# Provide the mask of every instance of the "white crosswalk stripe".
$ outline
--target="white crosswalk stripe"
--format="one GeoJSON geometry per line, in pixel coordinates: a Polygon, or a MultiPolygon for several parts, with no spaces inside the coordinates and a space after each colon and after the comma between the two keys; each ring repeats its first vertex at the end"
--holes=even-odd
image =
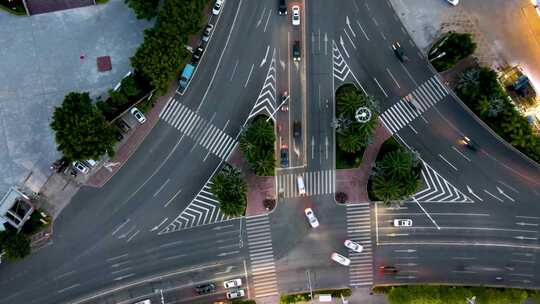
{"type": "Polygon", "coordinates": [[[235,146],[237,141],[226,133],[213,125],[181,103],[173,99],[160,114],[160,118],[162,119],[181,132],[195,141],[195,142],[221,159],[226,160],[235,146]]]}
{"type": "Polygon", "coordinates": [[[347,232],[348,238],[362,245],[363,249],[361,253],[354,252],[349,250],[349,257],[351,261],[349,269],[350,286],[372,285],[373,281],[372,250],[373,251],[371,240],[370,208],[369,203],[363,203],[361,204],[351,204],[347,205],[347,232]]]}
{"type": "Polygon", "coordinates": [[[331,194],[335,193],[335,170],[322,170],[320,171],[310,171],[296,174],[294,173],[281,174],[277,176],[278,186],[278,191],[283,194],[285,198],[297,197],[300,196],[297,183],[297,176],[301,175],[304,181],[306,193],[307,196],[331,194]]]}
{"type": "Polygon", "coordinates": [[[382,113],[380,115],[381,120],[391,134],[395,134],[400,130],[418,117],[441,100],[448,94],[448,90],[435,75],[422,84],[408,95],[402,98],[395,104],[382,113]]]}
{"type": "Polygon", "coordinates": [[[212,193],[210,189],[212,182],[208,181],[198,194],[186,208],[178,215],[176,219],[167,225],[164,229],[159,232],[159,234],[163,234],[173,232],[198,226],[216,223],[234,219],[234,217],[227,216],[220,211],[219,207],[219,203],[212,193]]]}
{"type": "Polygon", "coordinates": [[[252,278],[254,293],[254,297],[261,297],[277,295],[278,291],[275,264],[270,227],[270,223],[268,215],[247,218],[246,222],[247,238],[250,259],[250,263],[252,278]]]}

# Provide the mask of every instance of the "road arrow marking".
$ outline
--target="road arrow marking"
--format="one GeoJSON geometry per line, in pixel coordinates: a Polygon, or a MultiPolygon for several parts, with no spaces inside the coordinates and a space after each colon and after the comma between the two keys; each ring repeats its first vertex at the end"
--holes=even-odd
{"type": "Polygon", "coordinates": [[[325,144],[326,152],[325,150],[326,154],[326,159],[328,159],[329,151],[329,141],[327,135],[325,138],[325,144]]]}
{"type": "Polygon", "coordinates": [[[350,24],[350,21],[348,16],[346,16],[346,23],[350,30],[353,36],[356,37],[356,35],[352,28],[350,24]]]}
{"type": "Polygon", "coordinates": [[[394,265],[399,266],[417,266],[417,264],[415,263],[397,263],[394,265]]]}
{"type": "Polygon", "coordinates": [[[328,39],[327,34],[326,32],[324,36],[325,50],[325,55],[327,55],[327,45],[328,39]]]}
{"type": "Polygon", "coordinates": [[[220,272],[216,272],[215,275],[224,274],[230,272],[233,268],[235,266],[228,266],[225,271],[220,272]]]}
{"type": "Polygon", "coordinates": [[[496,187],[499,193],[501,194],[512,201],[513,202],[515,202],[515,200],[511,197],[506,194],[503,190],[498,187],[496,187]]]}
{"type": "Polygon", "coordinates": [[[259,66],[260,67],[261,67],[266,63],[267,59],[267,57],[269,53],[270,46],[268,44],[267,47],[265,56],[261,62],[259,66]]]}
{"type": "Polygon", "coordinates": [[[518,222],[515,224],[522,226],[539,226],[539,224],[533,223],[518,222]]]}
{"type": "Polygon", "coordinates": [[[513,238],[515,238],[521,240],[538,240],[538,238],[533,237],[517,236],[513,238]]]}
{"type": "Polygon", "coordinates": [[[312,159],[314,159],[315,149],[315,141],[313,136],[312,138],[311,144],[312,148],[312,159]]]}
{"type": "Polygon", "coordinates": [[[478,199],[478,200],[483,201],[483,199],[481,199],[478,195],[477,196],[469,185],[467,185],[467,189],[469,193],[478,199]]]}
{"type": "Polygon", "coordinates": [[[340,43],[348,59],[349,57],[350,59],[350,57],[345,47],[345,44],[341,35],[340,36],[340,43]]]}
{"type": "Polygon", "coordinates": [[[392,234],[387,234],[387,236],[392,237],[403,236],[407,236],[410,234],[406,233],[390,233],[392,234]]]}

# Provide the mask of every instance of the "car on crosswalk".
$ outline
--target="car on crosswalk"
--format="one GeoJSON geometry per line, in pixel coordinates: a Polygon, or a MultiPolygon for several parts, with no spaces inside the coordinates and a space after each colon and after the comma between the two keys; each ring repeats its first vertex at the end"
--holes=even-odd
{"type": "Polygon", "coordinates": [[[242,280],[240,278],[236,278],[238,279],[235,279],[227,281],[224,282],[224,287],[227,289],[238,287],[242,285],[242,280]]]}
{"type": "Polygon", "coordinates": [[[311,208],[306,208],[304,211],[305,214],[308,220],[308,221],[312,228],[316,228],[320,225],[319,224],[318,220],[313,211],[311,208]]]}
{"type": "Polygon", "coordinates": [[[334,252],[331,256],[331,259],[340,264],[344,266],[349,266],[351,261],[346,257],[338,253],[334,252]]]}
{"type": "Polygon", "coordinates": [[[360,253],[363,251],[363,246],[351,240],[349,240],[348,239],[344,241],[344,246],[353,251],[360,253]]]}

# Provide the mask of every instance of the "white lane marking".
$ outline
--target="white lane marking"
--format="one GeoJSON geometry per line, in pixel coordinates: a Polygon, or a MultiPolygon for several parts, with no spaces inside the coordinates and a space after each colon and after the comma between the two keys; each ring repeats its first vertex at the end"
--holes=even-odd
{"type": "Polygon", "coordinates": [[[346,23],[347,25],[354,37],[356,37],[356,35],[352,28],[350,24],[350,21],[348,15],[346,17],[346,23]]]}
{"type": "MultiPolygon", "coordinates": [[[[265,55],[263,59],[262,59],[260,64],[259,67],[261,67],[266,63],[270,48],[270,47],[268,44],[267,47],[265,55]]],[[[251,75],[251,72],[250,73],[251,75]]]]}
{"type": "Polygon", "coordinates": [[[442,159],[450,166],[456,171],[458,171],[458,169],[447,160],[440,154],[437,155],[442,159]]]}
{"type": "Polygon", "coordinates": [[[343,30],[345,34],[349,40],[354,49],[357,49],[353,41],[346,30],[344,28],[343,30]]]}
{"type": "Polygon", "coordinates": [[[130,273],[130,274],[118,277],[113,279],[115,281],[123,280],[123,279],[131,277],[135,275],[135,273],[130,273]]]}
{"type": "Polygon", "coordinates": [[[169,183],[170,179],[167,179],[157,190],[154,194],[153,197],[156,197],[159,193],[160,192],[162,191],[165,186],[169,183]]]}
{"type": "Polygon", "coordinates": [[[498,187],[496,187],[496,188],[500,194],[501,194],[513,202],[515,202],[515,200],[511,197],[506,194],[503,190],[498,187]]]}
{"type": "MultiPolygon", "coordinates": [[[[433,212],[429,214],[440,216],[490,216],[490,214],[484,213],[436,213],[433,212]]],[[[411,216],[424,215],[424,213],[416,212],[418,213],[386,213],[382,215],[381,216],[381,217],[386,216],[407,216],[407,215],[411,216]]]]}
{"type": "Polygon", "coordinates": [[[513,238],[515,238],[521,240],[533,240],[535,241],[539,239],[535,237],[533,237],[517,236],[513,238]]]}
{"type": "Polygon", "coordinates": [[[375,25],[378,26],[379,26],[379,25],[375,18],[373,16],[372,19],[375,25]]]}
{"type": "Polygon", "coordinates": [[[499,183],[505,186],[514,192],[519,194],[519,191],[518,191],[514,188],[510,186],[502,181],[498,181],[499,183]]]}
{"type": "Polygon", "coordinates": [[[416,134],[418,134],[418,132],[410,125],[407,126],[416,134]]]}
{"type": "Polygon", "coordinates": [[[54,280],[57,280],[65,277],[76,273],[76,271],[71,271],[64,273],[55,277],[54,280]]]}
{"type": "Polygon", "coordinates": [[[257,22],[256,27],[257,28],[259,27],[262,22],[262,20],[266,11],[266,7],[265,6],[257,22]]]}
{"type": "Polygon", "coordinates": [[[166,207],[182,192],[182,189],[179,189],[172,198],[167,201],[163,207],[165,208],[166,207]]]}
{"type": "Polygon", "coordinates": [[[235,254],[237,254],[241,251],[232,251],[228,252],[224,252],[217,255],[217,256],[221,257],[235,254]]]}
{"type": "Polygon", "coordinates": [[[515,216],[516,218],[531,219],[540,219],[540,217],[532,216],[515,216]]]}
{"type": "Polygon", "coordinates": [[[124,226],[131,221],[129,220],[131,219],[126,219],[123,223],[118,226],[117,227],[112,233],[111,235],[113,236],[124,226]]]}
{"type": "Polygon", "coordinates": [[[127,242],[130,242],[140,231],[141,230],[137,230],[134,234],[127,239],[127,242]]]}
{"type": "Polygon", "coordinates": [[[346,48],[345,49],[345,45],[342,37],[340,34],[340,43],[344,51],[346,56],[348,57],[346,58],[350,58],[349,54],[346,48]]]}
{"type": "Polygon", "coordinates": [[[456,260],[475,260],[478,258],[474,257],[451,257],[451,259],[456,260]]]}
{"type": "Polygon", "coordinates": [[[475,194],[471,187],[468,185],[467,184],[467,189],[469,193],[477,198],[478,200],[483,201],[483,199],[478,196],[479,195],[475,194]]]}
{"type": "Polygon", "coordinates": [[[151,229],[150,231],[154,231],[158,229],[159,229],[159,227],[165,223],[168,219],[168,217],[165,218],[160,222],[161,223],[151,229]]]}
{"type": "Polygon", "coordinates": [[[463,270],[452,270],[453,273],[464,274],[475,274],[478,272],[473,271],[463,270]]]}
{"type": "Polygon", "coordinates": [[[122,266],[123,265],[130,263],[130,261],[124,261],[122,262],[116,263],[111,265],[112,268],[117,268],[122,266]]]}
{"type": "Polygon", "coordinates": [[[503,200],[496,196],[491,193],[485,189],[483,191],[487,194],[501,202],[503,202],[503,200]]]}
{"type": "Polygon", "coordinates": [[[401,253],[405,252],[408,253],[413,253],[417,251],[414,249],[397,249],[399,250],[395,250],[393,251],[397,253],[401,253]]]}
{"type": "MultiPolygon", "coordinates": [[[[529,233],[536,234],[539,232],[535,230],[517,229],[494,228],[486,227],[474,227],[454,226],[443,226],[439,229],[444,230],[466,230],[489,231],[497,231],[506,232],[525,233],[529,233]]],[[[436,228],[432,226],[414,226],[407,229],[409,230],[431,230],[436,228]]],[[[394,230],[396,227],[381,227],[380,230],[394,230]]]]}
{"type": "Polygon", "coordinates": [[[110,258],[109,258],[105,261],[110,262],[120,259],[121,259],[128,256],[128,253],[126,253],[124,254],[110,258]]]}
{"type": "Polygon", "coordinates": [[[162,248],[164,248],[179,245],[177,244],[181,244],[184,242],[180,240],[181,241],[176,241],[160,245],[159,247],[162,248]]]}
{"type": "Polygon", "coordinates": [[[164,260],[168,260],[177,259],[183,257],[187,256],[185,255],[187,254],[178,254],[180,255],[175,255],[164,258],[162,259],[164,260]]]}
{"type": "Polygon", "coordinates": [[[196,112],[197,114],[200,110],[205,101],[207,95],[211,87],[216,75],[218,70],[221,65],[221,61],[229,43],[232,32],[235,27],[235,25],[237,18],[239,12],[242,5],[242,0],[240,0],[240,1],[238,5],[237,10],[228,34],[225,45],[218,60],[218,62],[216,66],[217,68],[215,69],[210,81],[198,107],[196,112]]]}
{"type": "Polygon", "coordinates": [[[77,287],[81,285],[79,284],[76,284],[72,285],[63,289],[58,290],[57,293],[62,293],[69,290],[77,287]]]}
{"type": "Polygon", "coordinates": [[[128,271],[132,269],[132,267],[126,267],[128,268],[119,269],[121,270],[112,271],[111,274],[115,275],[120,273],[128,271]]]}
{"type": "Polygon", "coordinates": [[[512,262],[521,263],[533,264],[536,262],[532,261],[520,260],[511,259],[510,261],[512,262]]]}
{"type": "Polygon", "coordinates": [[[379,242],[379,238],[378,225],[378,206],[377,208],[378,204],[376,202],[375,204],[375,220],[376,228],[375,226],[376,230],[376,244],[380,243],[379,242]]]}
{"type": "Polygon", "coordinates": [[[380,33],[383,39],[383,40],[387,40],[386,37],[382,31],[380,33]]]}
{"type": "Polygon", "coordinates": [[[238,64],[239,64],[239,60],[237,59],[234,66],[233,70],[229,79],[229,82],[232,82],[232,80],[235,74],[238,64]]]}
{"type": "MultiPolygon", "coordinates": [[[[420,245],[425,246],[423,245],[442,246],[459,246],[463,247],[467,246],[476,247],[495,247],[506,248],[523,249],[527,249],[540,250],[540,246],[530,245],[521,245],[501,243],[492,243],[470,242],[464,242],[460,241],[454,242],[434,242],[431,241],[427,242],[384,242],[377,244],[380,246],[401,246],[420,245]]],[[[518,261],[516,260],[510,260],[513,261],[518,261]]]]}
{"type": "Polygon", "coordinates": [[[366,40],[368,41],[370,40],[367,34],[362,26],[357,19],[356,22],[360,28],[366,40]]]}
{"type": "Polygon", "coordinates": [[[387,67],[386,70],[387,72],[395,83],[398,88],[401,88],[399,84],[393,75],[387,67]]]}
{"type": "Polygon", "coordinates": [[[373,78],[376,83],[385,96],[385,97],[389,97],[388,96],[386,92],[376,78],[375,77],[373,78]]]}
{"type": "Polygon", "coordinates": [[[415,197],[413,195],[413,199],[416,203],[426,215],[437,228],[438,230],[442,229],[440,227],[434,220],[426,210],[421,205],[415,197]]]}
{"type": "Polygon", "coordinates": [[[245,85],[244,83],[244,88],[246,88],[251,76],[254,66],[254,64],[252,64],[251,67],[248,77],[246,80],[245,85]]]}
{"type": "Polygon", "coordinates": [[[471,162],[471,159],[470,159],[466,156],[454,146],[452,146],[452,149],[455,151],[468,161],[471,162]]]}
{"type": "Polygon", "coordinates": [[[270,9],[269,12],[265,25],[263,33],[264,32],[266,32],[269,21],[272,11],[270,9]]]}
{"type": "Polygon", "coordinates": [[[247,285],[247,288],[248,298],[251,298],[250,293],[249,282],[248,278],[246,262],[244,258],[243,262],[244,268],[244,275],[245,281],[247,285]]]}
{"type": "Polygon", "coordinates": [[[413,83],[415,87],[418,87],[418,83],[416,81],[412,76],[406,67],[403,63],[399,62],[401,66],[409,78],[413,83]]]}
{"type": "Polygon", "coordinates": [[[389,233],[391,234],[386,234],[386,236],[392,237],[403,236],[407,236],[410,234],[406,233],[389,233]]]}

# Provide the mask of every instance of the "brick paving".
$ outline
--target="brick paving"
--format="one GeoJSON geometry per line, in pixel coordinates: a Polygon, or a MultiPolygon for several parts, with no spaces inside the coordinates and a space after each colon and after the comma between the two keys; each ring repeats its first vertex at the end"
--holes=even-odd
{"type": "Polygon", "coordinates": [[[348,202],[353,203],[362,203],[369,202],[367,191],[367,186],[371,169],[375,161],[381,145],[390,137],[390,133],[385,129],[380,120],[375,131],[373,143],[372,143],[365,149],[361,165],[357,168],[353,169],[346,169],[336,170],[336,192],[345,192],[348,196],[348,202]]]}
{"type": "Polygon", "coordinates": [[[166,105],[169,99],[174,96],[176,89],[176,85],[170,85],[166,95],[158,97],[156,102],[152,108],[145,114],[147,121],[142,125],[137,126],[130,136],[126,140],[119,144],[115,157],[108,162],[113,163],[119,163],[118,165],[112,166],[110,171],[106,167],[102,167],[85,182],[85,185],[93,187],[102,187],[127,161],[136,150],[150,132],[154,126],[159,120],[159,114],[166,105]]]}
{"type": "Polygon", "coordinates": [[[275,199],[275,176],[259,176],[255,175],[246,162],[238,146],[228,159],[229,163],[241,170],[246,181],[248,190],[247,197],[246,217],[268,213],[263,204],[264,199],[270,198],[275,199]]]}

